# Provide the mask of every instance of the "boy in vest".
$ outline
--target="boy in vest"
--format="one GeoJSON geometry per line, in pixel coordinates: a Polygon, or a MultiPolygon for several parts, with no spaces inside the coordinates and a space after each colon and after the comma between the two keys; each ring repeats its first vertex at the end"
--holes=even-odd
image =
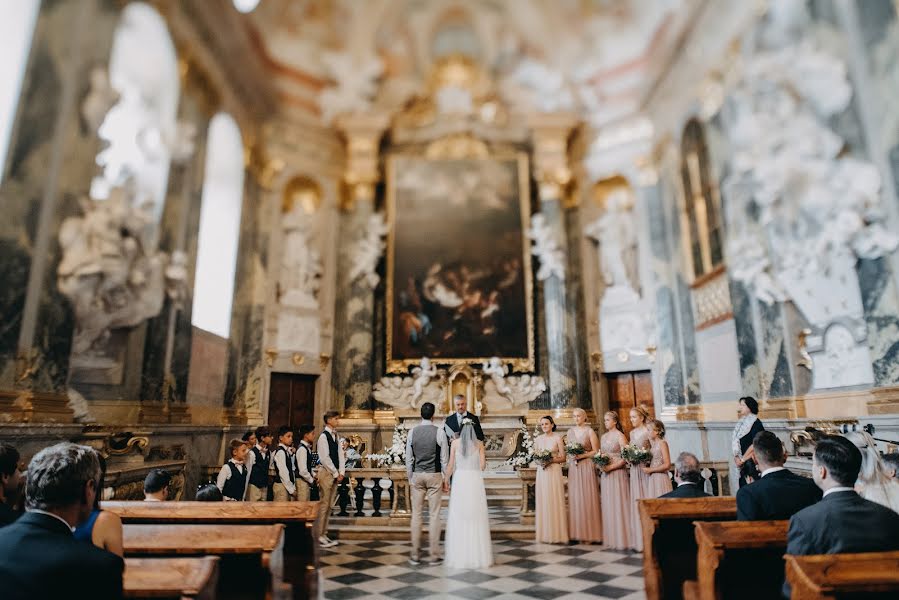
{"type": "Polygon", "coordinates": [[[444,486],[444,472],[448,463],[449,445],[444,430],[431,422],[435,412],[435,404],[427,402],[420,407],[421,422],[410,431],[407,437],[405,456],[408,480],[410,484],[412,499],[411,538],[412,545],[409,563],[413,566],[420,565],[420,545],[424,502],[427,497],[429,514],[429,565],[437,565],[442,562],[439,549],[441,531],[440,516],[441,503],[444,486]]]}
{"type": "Polygon", "coordinates": [[[278,433],[279,445],[272,454],[272,460],[275,466],[275,474],[273,478],[273,501],[291,501],[296,499],[295,475],[293,462],[293,458],[290,452],[293,440],[293,433],[289,426],[280,426],[278,433]]]}
{"type": "Polygon", "coordinates": [[[298,433],[300,438],[295,457],[296,465],[296,479],[297,501],[309,501],[311,497],[311,490],[315,485],[316,482],[313,470],[314,466],[314,460],[312,446],[315,436],[314,426],[310,424],[300,426],[298,433]]]}
{"type": "Polygon", "coordinates": [[[272,435],[268,427],[261,426],[256,429],[253,437],[258,441],[250,447],[250,451],[247,457],[247,463],[250,475],[247,494],[247,501],[266,501],[269,483],[269,472],[271,464],[271,451],[272,435]]]}
{"type": "Polygon", "coordinates": [[[222,493],[226,500],[241,501],[245,498],[248,480],[248,469],[245,461],[248,451],[246,444],[241,440],[235,439],[230,442],[230,458],[223,466],[217,478],[216,485],[222,493]]]}
{"type": "Polygon", "coordinates": [[[336,546],[337,542],[327,537],[328,523],[336,495],[337,485],[345,479],[345,455],[339,443],[339,438],[336,429],[339,424],[339,413],[335,411],[327,411],[324,415],[325,427],[317,442],[317,449],[321,466],[318,473],[318,479],[320,494],[320,504],[316,527],[321,547],[328,548],[336,546]]]}

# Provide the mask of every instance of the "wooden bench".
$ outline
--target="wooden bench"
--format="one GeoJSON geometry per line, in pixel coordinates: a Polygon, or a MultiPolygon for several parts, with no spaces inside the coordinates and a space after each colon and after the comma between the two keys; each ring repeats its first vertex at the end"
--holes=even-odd
{"type": "Polygon", "coordinates": [[[784,580],[783,556],[786,548],[789,520],[777,521],[743,521],[695,522],[695,537],[698,545],[697,564],[698,577],[695,586],[688,582],[684,584],[684,598],[703,600],[779,598],[784,580]]]}
{"type": "Polygon", "coordinates": [[[847,598],[859,598],[871,599],[875,598],[892,599],[899,598],[899,552],[880,552],[874,553],[839,554],[806,556],[786,555],[786,576],[791,588],[791,599],[796,600],[809,600],[847,598]]]}
{"type": "Polygon", "coordinates": [[[219,579],[216,594],[216,598],[254,598],[265,599],[289,596],[283,582],[283,560],[284,524],[264,525],[123,525],[124,552],[126,557],[177,557],[215,555],[221,558],[219,579]]]}
{"type": "Polygon", "coordinates": [[[101,502],[101,508],[117,514],[125,524],[189,524],[266,525],[279,523],[285,525],[284,558],[285,580],[293,584],[295,599],[318,598],[318,545],[313,536],[313,527],[318,509],[318,502],[132,502],[101,502]]]}
{"type": "Polygon", "coordinates": [[[123,579],[123,590],[125,598],[140,599],[193,600],[215,600],[218,580],[218,557],[205,556],[197,558],[126,558],[123,579]]]}
{"type": "Polygon", "coordinates": [[[736,519],[736,504],[735,497],[717,497],[664,499],[643,499],[638,501],[644,546],[643,571],[647,600],[682,598],[684,581],[697,580],[697,549],[694,527],[695,520],[712,521],[732,521],[736,519]]]}

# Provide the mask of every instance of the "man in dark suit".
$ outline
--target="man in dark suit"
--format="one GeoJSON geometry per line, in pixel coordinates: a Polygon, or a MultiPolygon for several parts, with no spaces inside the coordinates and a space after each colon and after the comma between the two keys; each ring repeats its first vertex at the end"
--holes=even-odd
{"type": "Polygon", "coordinates": [[[15,521],[19,514],[14,508],[20,496],[20,483],[22,479],[18,466],[20,455],[14,447],[8,444],[0,444],[0,528],[15,521]]]}
{"type": "Polygon", "coordinates": [[[786,520],[800,510],[821,500],[822,492],[811,479],[796,474],[784,468],[786,454],[782,443],[776,435],[769,431],[761,431],[754,436],[752,443],[761,477],[756,481],[739,489],[736,495],[738,520],[786,520]]]}
{"type": "Polygon", "coordinates": [[[695,455],[687,452],[682,452],[677,458],[675,462],[675,473],[674,478],[678,485],[673,491],[660,496],[660,498],[685,498],[710,497],[701,487],[701,471],[698,459],[695,455]]]}
{"type": "MultiPolygon", "coordinates": [[[[822,500],[796,513],[790,520],[786,554],[805,555],[894,551],[899,550],[899,514],[885,507],[860,497],[853,489],[861,467],[862,457],[857,447],[849,440],[841,436],[833,436],[821,440],[817,443],[813,459],[812,472],[814,481],[823,492],[822,500]]],[[[785,584],[784,592],[789,598],[789,587],[785,584]]]]}
{"type": "Polygon", "coordinates": [[[83,599],[105,598],[116,599],[122,597],[122,577],[124,564],[121,558],[90,543],[75,540],[72,534],[75,526],[87,519],[92,509],[100,478],[100,465],[97,453],[91,448],[68,443],[61,443],[43,450],[34,457],[29,465],[26,489],[26,513],[14,523],[0,530],[0,580],[3,600],[32,600],[48,598],[83,599]]]}
{"type": "Polygon", "coordinates": [[[456,412],[449,416],[445,420],[445,428],[448,439],[452,440],[455,435],[460,433],[463,420],[467,418],[472,420],[472,424],[478,439],[483,442],[485,438],[478,418],[477,416],[468,412],[466,406],[467,402],[464,395],[459,394],[454,396],[454,404],[456,412]]]}

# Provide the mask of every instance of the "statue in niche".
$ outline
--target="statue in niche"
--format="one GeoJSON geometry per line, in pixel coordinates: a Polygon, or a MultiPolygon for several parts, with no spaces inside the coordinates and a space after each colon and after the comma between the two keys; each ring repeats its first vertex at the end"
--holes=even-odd
{"type": "Polygon", "coordinates": [[[546,222],[544,215],[536,212],[531,218],[531,226],[527,231],[527,235],[533,241],[532,254],[539,259],[540,265],[536,275],[539,280],[544,281],[555,275],[561,281],[565,281],[565,257],[551,228],[546,222]]]}
{"type": "Polygon", "coordinates": [[[419,409],[423,403],[430,402],[439,406],[445,395],[444,389],[446,382],[446,374],[433,366],[427,357],[423,357],[418,367],[414,367],[411,376],[386,376],[373,386],[372,395],[379,402],[397,409],[419,409]]]}
{"type": "Polygon", "coordinates": [[[318,252],[310,246],[309,223],[294,210],[284,218],[284,244],[281,254],[281,265],[279,281],[280,296],[279,301],[281,305],[298,308],[318,308],[317,298],[322,272],[321,258],[318,252]]]}
{"type": "Polygon", "coordinates": [[[385,246],[383,238],[387,235],[389,228],[385,221],[383,214],[375,213],[370,216],[364,234],[356,243],[352,249],[352,264],[349,275],[350,281],[354,281],[361,278],[372,289],[378,285],[380,278],[376,271],[378,263],[383,253],[385,246]]]}
{"type": "Polygon", "coordinates": [[[631,266],[635,263],[637,242],[632,210],[633,205],[629,191],[624,188],[618,188],[609,193],[605,200],[605,213],[585,228],[583,233],[598,243],[598,256],[604,281],[607,287],[622,286],[637,290],[639,286],[633,285],[628,273],[637,271],[631,266]]]}

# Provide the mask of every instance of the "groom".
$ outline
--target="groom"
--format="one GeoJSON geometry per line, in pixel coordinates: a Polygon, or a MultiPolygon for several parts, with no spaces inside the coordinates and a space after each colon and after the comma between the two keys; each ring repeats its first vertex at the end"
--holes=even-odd
{"type": "Polygon", "coordinates": [[[464,395],[458,394],[454,396],[454,404],[456,412],[448,416],[445,420],[445,431],[448,438],[452,439],[453,436],[457,435],[461,432],[463,420],[467,418],[471,419],[477,439],[483,442],[485,438],[478,417],[475,415],[467,412],[466,407],[467,402],[464,395]]]}
{"type": "Polygon", "coordinates": [[[405,461],[412,498],[411,537],[412,547],[408,564],[415,566],[420,564],[420,544],[424,501],[427,497],[429,513],[429,565],[438,565],[443,561],[440,556],[439,545],[441,532],[440,513],[444,481],[444,473],[448,463],[449,453],[449,446],[444,430],[431,422],[435,412],[435,404],[427,402],[421,406],[420,412],[422,421],[408,433],[405,454],[405,461]]]}

